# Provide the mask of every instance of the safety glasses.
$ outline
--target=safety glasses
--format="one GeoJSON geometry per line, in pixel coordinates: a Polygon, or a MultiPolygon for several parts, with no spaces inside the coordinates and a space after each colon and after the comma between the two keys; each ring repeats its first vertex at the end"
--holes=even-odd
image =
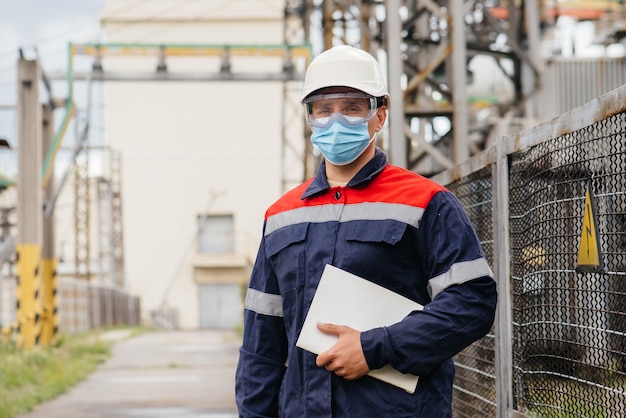
{"type": "Polygon", "coordinates": [[[338,93],[314,95],[305,99],[303,102],[305,109],[307,123],[313,127],[324,128],[336,121],[348,126],[356,126],[367,122],[376,114],[377,108],[377,99],[364,93],[352,92],[348,93],[338,93]]]}

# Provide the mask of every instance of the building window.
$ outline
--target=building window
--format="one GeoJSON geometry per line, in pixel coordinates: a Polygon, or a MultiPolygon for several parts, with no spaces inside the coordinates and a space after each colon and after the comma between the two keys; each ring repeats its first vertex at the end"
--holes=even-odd
{"type": "Polygon", "coordinates": [[[197,217],[198,237],[198,253],[211,254],[234,253],[234,229],[233,214],[229,215],[200,215],[197,217]]]}

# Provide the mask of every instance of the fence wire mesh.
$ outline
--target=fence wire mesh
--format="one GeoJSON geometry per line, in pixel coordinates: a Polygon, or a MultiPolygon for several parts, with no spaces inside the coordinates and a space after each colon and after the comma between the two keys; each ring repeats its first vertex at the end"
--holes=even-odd
{"type": "Polygon", "coordinates": [[[624,416],[626,409],[626,198],[626,113],[619,113],[585,128],[539,144],[510,156],[510,230],[512,258],[514,402],[518,410],[531,416],[548,417],[607,417],[624,416]],[[591,271],[576,273],[579,254],[596,250],[591,228],[597,228],[595,235],[600,251],[599,261],[591,271]],[[587,190],[594,198],[595,210],[585,211],[587,190]]]}
{"type": "MultiPolygon", "coordinates": [[[[459,418],[488,416],[495,417],[496,413],[494,335],[492,330],[489,334],[460,353],[455,357],[456,377],[455,375],[453,404],[454,416],[459,418]]],[[[483,247],[487,260],[492,264],[494,251],[493,244],[492,188],[491,175],[491,169],[486,167],[447,186],[457,197],[463,206],[475,229],[483,247]]]]}
{"type": "Polygon", "coordinates": [[[481,240],[487,259],[503,277],[497,277],[500,291],[498,319],[491,333],[456,356],[453,408],[453,417],[626,417],[626,85],[589,104],[515,136],[505,137],[492,149],[456,168],[434,177],[456,194],[468,214],[481,240]],[[495,242],[508,242],[507,249],[495,248],[495,242]]]}

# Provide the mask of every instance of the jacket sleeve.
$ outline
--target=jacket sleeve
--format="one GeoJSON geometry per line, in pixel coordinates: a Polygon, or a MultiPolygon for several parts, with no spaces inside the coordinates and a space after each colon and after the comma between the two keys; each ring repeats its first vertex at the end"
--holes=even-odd
{"type": "Polygon", "coordinates": [[[387,327],[377,328],[361,333],[361,341],[365,356],[370,369],[376,369],[388,364],[403,372],[421,376],[425,375],[489,332],[494,320],[497,298],[496,285],[475,232],[461,205],[451,192],[444,191],[435,195],[427,207],[417,230],[417,255],[422,274],[428,279],[428,289],[432,300],[420,311],[414,311],[400,322],[387,327]]]}
{"type": "Polygon", "coordinates": [[[255,417],[278,417],[278,397],[283,375],[286,369],[287,349],[287,341],[282,310],[282,302],[276,277],[265,255],[264,243],[262,239],[252,273],[244,304],[244,322],[243,339],[236,371],[235,388],[237,405],[240,417],[248,418],[255,417]]]}

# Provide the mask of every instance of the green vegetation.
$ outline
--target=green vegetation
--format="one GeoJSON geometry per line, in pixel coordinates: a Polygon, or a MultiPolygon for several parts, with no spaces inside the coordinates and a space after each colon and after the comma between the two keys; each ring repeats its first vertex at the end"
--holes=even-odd
{"type": "Polygon", "coordinates": [[[619,391],[614,391],[610,388],[626,388],[626,382],[621,378],[613,378],[603,386],[590,384],[558,378],[545,378],[541,379],[528,379],[528,390],[526,399],[528,408],[527,415],[531,417],[551,418],[572,417],[592,417],[602,418],[614,416],[612,411],[620,410],[623,396],[619,391]]]}
{"type": "MultiPolygon", "coordinates": [[[[111,346],[115,341],[101,338],[101,332],[92,331],[87,333],[71,335],[61,335],[53,346],[47,347],[37,347],[31,350],[20,349],[11,344],[0,344],[0,418],[9,418],[32,410],[34,406],[58,396],[87,377],[100,364],[107,360],[111,354],[111,346]]],[[[132,328],[127,335],[132,336],[148,330],[143,328],[132,328]]]]}

